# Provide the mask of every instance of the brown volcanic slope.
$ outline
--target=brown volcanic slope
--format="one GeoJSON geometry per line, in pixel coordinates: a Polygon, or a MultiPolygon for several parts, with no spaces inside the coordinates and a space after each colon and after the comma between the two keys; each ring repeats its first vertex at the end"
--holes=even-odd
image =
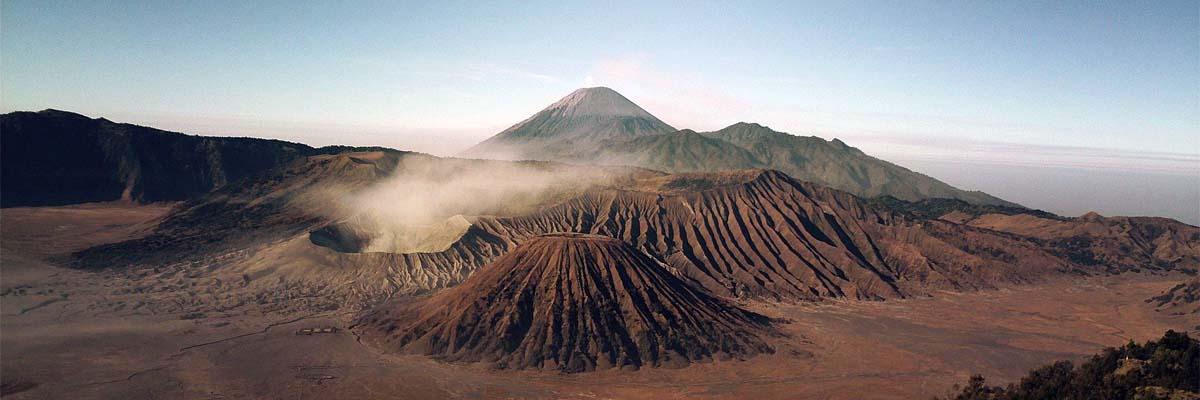
{"type": "Polygon", "coordinates": [[[1016,214],[1010,215],[991,213],[963,219],[962,224],[1034,238],[1060,256],[1078,264],[1107,269],[1113,272],[1124,270],[1151,269],[1170,269],[1177,265],[1200,265],[1200,229],[1167,218],[1149,217],[1104,217],[1094,213],[1071,219],[1049,218],[1043,215],[1016,214]]]}
{"type": "Polygon", "coordinates": [[[681,366],[694,362],[774,352],[759,336],[773,333],[768,318],[744,310],[691,287],[638,250],[621,241],[610,237],[567,233],[543,235],[529,239],[458,286],[426,299],[384,307],[364,320],[366,335],[388,349],[431,355],[447,361],[488,362],[502,368],[525,369],[555,369],[567,372],[589,371],[594,369],[681,366]]]}
{"type": "Polygon", "coordinates": [[[528,216],[505,218],[480,218],[475,224],[495,236],[515,240],[545,232],[570,231],[606,235],[627,241],[654,254],[680,274],[719,295],[781,299],[808,299],[827,297],[874,299],[901,297],[934,289],[967,289],[993,287],[996,283],[1029,281],[1050,272],[1071,270],[1074,266],[1055,257],[1031,243],[990,232],[934,221],[912,221],[885,209],[873,208],[850,194],[798,181],[776,171],[747,170],[734,172],[677,174],[639,180],[637,187],[600,189],[528,216]]]}
{"type": "MultiPolygon", "coordinates": [[[[456,241],[443,251],[402,253],[381,252],[361,253],[372,232],[347,228],[345,214],[330,200],[329,192],[348,195],[386,184],[398,173],[403,173],[409,160],[431,165],[448,179],[464,170],[468,173],[518,165],[527,170],[545,170],[618,183],[644,175],[661,175],[656,172],[623,168],[574,167],[545,162],[518,162],[446,159],[411,153],[377,151],[310,156],[294,162],[272,174],[239,181],[201,199],[181,204],[148,235],[137,239],[92,247],[74,254],[73,266],[88,269],[121,268],[129,266],[154,266],[194,274],[226,274],[254,285],[297,285],[309,288],[336,288],[337,294],[350,296],[357,300],[375,300],[391,294],[424,292],[451,286],[465,279],[471,272],[509,250],[516,242],[501,239],[471,224],[456,241]]],[[[478,214],[519,215],[530,211],[519,208],[510,210],[478,209],[478,214]]],[[[563,187],[560,193],[550,193],[548,201],[576,196],[577,187],[563,187]]]]}
{"type": "MultiPolygon", "coordinates": [[[[550,197],[541,205],[497,215],[466,214],[469,225],[442,251],[400,253],[363,251],[371,236],[321,212],[327,205],[310,197],[307,190],[335,181],[347,193],[384,184],[403,158],[425,158],[439,170],[451,171],[461,165],[509,162],[444,159],[419,155],[384,153],[347,153],[310,157],[274,174],[247,179],[205,198],[183,205],[146,238],[84,250],[78,256],[80,266],[99,267],[177,262],[185,257],[208,259],[206,255],[238,253],[242,258],[215,266],[265,282],[298,281],[306,285],[324,285],[365,298],[426,292],[452,286],[530,237],[553,232],[573,232],[604,235],[624,240],[672,268],[673,272],[719,296],[779,299],[811,299],[825,297],[880,299],[917,295],[940,289],[967,290],[1038,280],[1049,274],[1113,272],[1142,269],[1195,270],[1200,263],[1200,229],[1166,219],[1064,219],[1041,213],[948,201],[943,204],[869,201],[815,184],[798,181],[780,172],[755,170],[667,175],[644,170],[616,169],[611,180],[585,187],[576,187],[550,197]],[[1093,229],[1113,221],[1132,221],[1129,228],[1093,229]],[[1060,227],[1050,232],[1081,232],[1051,236],[1042,225],[1060,227]],[[1010,218],[1011,225],[987,222],[1010,218]]],[[[528,163],[548,169],[596,169],[549,163],[528,163]]]]}
{"type": "MultiPolygon", "coordinates": [[[[620,238],[670,267],[673,273],[720,296],[790,300],[829,297],[880,299],[918,295],[941,289],[968,290],[1039,280],[1049,274],[1114,272],[1143,269],[1196,270],[1200,263],[1200,229],[1166,219],[1134,219],[1136,229],[1093,230],[1085,219],[1067,219],[1016,208],[971,205],[961,201],[865,201],[847,193],[795,180],[780,172],[755,170],[667,175],[643,170],[614,170],[612,180],[561,192],[537,206],[496,215],[465,214],[469,225],[441,252],[363,252],[372,235],[318,211],[327,205],[306,200],[306,190],[326,182],[359,182],[345,190],[387,184],[388,168],[395,168],[400,157],[423,157],[446,171],[457,165],[487,162],[401,154],[369,158],[350,153],[308,158],[275,175],[251,179],[200,201],[188,203],[165,220],[155,233],[141,239],[89,249],[79,254],[79,265],[96,267],[177,262],[185,257],[206,260],[213,254],[240,254],[240,258],[209,267],[247,276],[255,282],[282,282],[330,287],[366,300],[388,295],[422,293],[456,285],[477,270],[531,237],[554,232],[578,232],[620,238]],[[978,225],[990,218],[1028,218],[1027,226],[1053,225],[1090,231],[1086,247],[1076,235],[1052,237],[1001,225],[978,225]],[[1123,248],[1120,243],[1156,243],[1151,251],[1145,246],[1123,248]]],[[[542,168],[595,169],[542,162],[542,168]]]]}
{"type": "Polygon", "coordinates": [[[132,241],[92,247],[77,254],[76,266],[83,268],[104,268],[133,263],[169,262],[190,256],[240,249],[262,241],[303,234],[313,226],[324,222],[325,218],[313,212],[316,203],[322,199],[311,196],[308,190],[336,182],[345,190],[352,191],[369,186],[388,176],[402,157],[425,157],[421,155],[383,151],[311,156],[293,162],[269,175],[238,181],[200,199],[183,203],[160,224],[154,234],[132,241]]]}

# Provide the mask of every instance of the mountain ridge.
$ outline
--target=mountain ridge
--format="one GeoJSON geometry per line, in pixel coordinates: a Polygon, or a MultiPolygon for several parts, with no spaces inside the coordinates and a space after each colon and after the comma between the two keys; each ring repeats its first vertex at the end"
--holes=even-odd
{"type": "Polygon", "coordinates": [[[19,111],[0,115],[0,136],[3,140],[0,156],[4,161],[0,173],[0,207],[58,205],[105,201],[123,201],[139,203],[190,200],[204,195],[228,183],[267,172],[308,156],[356,150],[400,151],[381,147],[363,148],[344,146],[313,147],[303,144],[274,139],[199,136],[97,118],[62,110],[48,109],[37,112],[19,111]]]}
{"type": "Polygon", "coordinates": [[[461,153],[462,157],[506,159],[533,159],[588,164],[628,165],[670,172],[715,171],[752,168],[777,169],[800,179],[819,183],[865,197],[890,196],[909,201],[937,198],[954,198],[978,204],[1017,207],[1021,206],[981,192],[962,190],[928,176],[871,156],[837,139],[827,140],[814,136],[798,136],[776,131],[758,123],[739,122],[716,131],[700,133],[687,129],[677,130],[666,124],[612,89],[601,87],[579,89],[532,116],[461,153]]]}
{"type": "Polygon", "coordinates": [[[727,141],[745,149],[755,156],[760,164],[759,168],[777,169],[799,179],[813,182],[847,191],[865,197],[875,197],[890,196],[909,201],[916,201],[931,198],[947,198],[963,200],[974,204],[1022,207],[1017,204],[1000,199],[982,192],[961,190],[936,179],[884,160],[872,156],[838,139],[826,140],[816,136],[799,136],[777,131],[756,123],[739,122],[722,129],[703,134],[710,137],[727,141]]]}

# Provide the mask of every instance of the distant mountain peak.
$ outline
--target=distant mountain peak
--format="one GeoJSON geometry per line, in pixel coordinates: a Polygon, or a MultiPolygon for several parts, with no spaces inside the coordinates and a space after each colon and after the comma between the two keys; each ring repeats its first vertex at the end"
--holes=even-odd
{"type": "Polygon", "coordinates": [[[463,156],[508,159],[575,159],[574,151],[579,151],[607,140],[634,138],[673,132],[677,131],[611,88],[603,87],[590,87],[576,90],[535,114],[464,152],[463,156]]]}
{"type": "Polygon", "coordinates": [[[716,132],[720,133],[741,135],[748,136],[795,136],[782,132],[776,131],[767,126],[756,123],[743,121],[735,123],[716,132]]]}
{"type": "Polygon", "coordinates": [[[731,125],[725,129],[737,128],[740,129],[770,129],[769,127],[762,125],[758,123],[741,121],[731,125]]]}
{"type": "Polygon", "coordinates": [[[561,112],[561,116],[568,117],[594,116],[599,117],[637,117],[658,120],[658,119],[613,89],[605,87],[590,87],[578,89],[552,104],[543,111],[561,112]]]}
{"type": "Polygon", "coordinates": [[[541,160],[635,166],[672,172],[711,171],[753,168],[777,169],[797,178],[818,183],[865,197],[890,196],[909,201],[931,198],[956,198],[979,204],[1017,205],[989,195],[964,191],[932,178],[871,156],[839,139],[828,140],[815,136],[801,136],[775,130],[762,124],[740,121],[717,131],[700,133],[672,128],[610,87],[590,87],[576,90],[526,119],[461,153],[462,157],[519,160],[541,160]]]}

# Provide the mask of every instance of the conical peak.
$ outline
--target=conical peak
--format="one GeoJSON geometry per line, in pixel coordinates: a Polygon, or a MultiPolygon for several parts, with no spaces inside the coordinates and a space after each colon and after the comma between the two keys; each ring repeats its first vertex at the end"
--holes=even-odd
{"type": "Polygon", "coordinates": [[[592,116],[615,117],[638,117],[658,120],[655,117],[619,93],[607,87],[591,87],[578,89],[548,107],[545,111],[562,112],[564,116],[573,117],[592,116]]]}
{"type": "Polygon", "coordinates": [[[620,94],[614,90],[610,88],[602,86],[598,86],[592,87],[579,88],[572,93],[585,93],[597,95],[613,95],[620,96],[620,94]]]}
{"type": "Polygon", "coordinates": [[[555,369],[569,373],[611,368],[636,369],[641,367],[676,366],[717,358],[749,356],[775,351],[761,336],[776,333],[769,319],[706,293],[675,276],[648,255],[628,243],[612,237],[567,233],[556,233],[530,238],[457,286],[418,302],[378,308],[365,323],[393,349],[432,355],[446,361],[468,362],[485,361],[501,368],[528,369],[555,369]]]}
{"type": "Polygon", "coordinates": [[[672,132],[674,128],[663,122],[612,89],[603,86],[578,89],[530,117],[464,152],[463,156],[510,159],[561,160],[576,159],[580,156],[577,152],[605,140],[648,136],[672,132]]]}

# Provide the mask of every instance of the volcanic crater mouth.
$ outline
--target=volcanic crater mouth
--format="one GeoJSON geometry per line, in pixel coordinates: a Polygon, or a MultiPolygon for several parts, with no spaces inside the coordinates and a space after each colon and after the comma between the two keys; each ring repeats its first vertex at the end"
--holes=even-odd
{"type": "Polygon", "coordinates": [[[346,221],[329,224],[309,232],[309,239],[315,245],[328,248],[341,253],[394,253],[398,254],[435,253],[445,251],[461,239],[472,226],[471,221],[459,214],[441,221],[427,224],[403,223],[390,223],[385,221],[373,220],[346,221]]]}

